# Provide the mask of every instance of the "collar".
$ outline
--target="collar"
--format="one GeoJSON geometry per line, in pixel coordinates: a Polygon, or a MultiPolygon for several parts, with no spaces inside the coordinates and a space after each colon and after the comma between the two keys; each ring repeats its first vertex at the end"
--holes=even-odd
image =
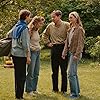
{"type": "Polygon", "coordinates": [[[62,20],[60,20],[56,25],[54,22],[55,27],[60,27],[62,23],[62,20]]]}

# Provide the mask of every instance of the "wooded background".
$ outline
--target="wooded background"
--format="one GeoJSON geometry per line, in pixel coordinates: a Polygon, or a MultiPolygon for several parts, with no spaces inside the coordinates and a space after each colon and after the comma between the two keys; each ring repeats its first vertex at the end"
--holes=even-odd
{"type": "Polygon", "coordinates": [[[100,0],[0,0],[0,38],[4,38],[6,34],[12,27],[16,22],[18,19],[18,14],[21,9],[27,9],[31,11],[33,15],[31,16],[40,15],[44,16],[46,20],[45,25],[42,30],[44,30],[44,29],[49,22],[51,21],[50,16],[50,14],[53,10],[58,9],[62,11],[63,13],[62,20],[68,21],[68,14],[72,11],[77,11],[79,14],[81,18],[86,34],[85,33],[86,38],[85,45],[85,51],[84,49],[85,54],[89,54],[87,55],[93,58],[95,58],[96,57],[100,63],[100,0]]]}

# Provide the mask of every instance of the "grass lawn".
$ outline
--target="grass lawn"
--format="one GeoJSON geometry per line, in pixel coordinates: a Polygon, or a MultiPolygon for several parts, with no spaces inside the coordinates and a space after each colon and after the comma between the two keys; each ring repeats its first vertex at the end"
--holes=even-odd
{"type": "MultiPolygon", "coordinates": [[[[76,100],[100,100],[100,66],[89,66],[92,65],[88,62],[89,63],[81,63],[79,66],[78,71],[80,83],[81,93],[81,97],[78,99],[76,100]]],[[[39,79],[38,90],[39,91],[42,93],[35,97],[28,97],[25,95],[24,95],[27,99],[25,100],[70,100],[69,97],[70,90],[69,89],[69,84],[68,87],[68,95],[65,97],[59,93],[59,94],[52,93],[52,86],[51,73],[50,62],[49,58],[50,58],[48,53],[45,53],[45,55],[41,55],[42,59],[41,62],[41,66],[39,79]],[[44,58],[47,57],[47,59],[44,58]]],[[[4,68],[1,64],[0,69],[0,100],[15,100],[14,97],[14,72],[13,68],[4,68]]],[[[59,89],[60,87],[60,83],[61,77],[59,73],[59,75],[59,89]]],[[[44,54],[43,52],[46,52],[44,51],[41,52],[44,54]]]]}

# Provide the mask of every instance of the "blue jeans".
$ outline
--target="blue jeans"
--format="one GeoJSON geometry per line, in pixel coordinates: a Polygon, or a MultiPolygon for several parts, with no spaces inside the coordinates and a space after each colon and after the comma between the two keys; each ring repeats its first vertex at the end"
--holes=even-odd
{"type": "MultiPolygon", "coordinates": [[[[73,60],[73,54],[71,53],[68,54],[70,55],[69,64],[68,76],[69,80],[70,88],[71,95],[75,96],[79,96],[80,90],[78,78],[77,71],[77,67],[80,59],[79,60],[73,60]]],[[[82,57],[82,54],[80,54],[80,58],[82,57]]]]}
{"type": "Polygon", "coordinates": [[[39,73],[40,65],[40,51],[31,51],[31,62],[29,66],[28,64],[27,70],[26,83],[26,92],[30,92],[35,91],[37,90],[37,86],[39,73]]]}

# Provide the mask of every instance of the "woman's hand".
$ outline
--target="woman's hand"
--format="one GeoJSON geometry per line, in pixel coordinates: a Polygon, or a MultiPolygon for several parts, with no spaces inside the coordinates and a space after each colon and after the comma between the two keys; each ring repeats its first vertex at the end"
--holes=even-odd
{"type": "Polygon", "coordinates": [[[74,56],[73,55],[73,59],[74,61],[78,60],[78,57],[74,56]]]}
{"type": "Polygon", "coordinates": [[[52,43],[48,43],[47,45],[48,47],[52,47],[54,45],[52,43]]]}
{"type": "Polygon", "coordinates": [[[27,62],[25,63],[30,64],[31,60],[30,57],[27,57],[27,62]]]}
{"type": "Polygon", "coordinates": [[[62,57],[61,55],[62,59],[65,59],[66,55],[65,56],[64,52],[62,52],[62,57]]]}
{"type": "Polygon", "coordinates": [[[63,58],[61,59],[65,59],[65,55],[60,56],[63,58]]]}

